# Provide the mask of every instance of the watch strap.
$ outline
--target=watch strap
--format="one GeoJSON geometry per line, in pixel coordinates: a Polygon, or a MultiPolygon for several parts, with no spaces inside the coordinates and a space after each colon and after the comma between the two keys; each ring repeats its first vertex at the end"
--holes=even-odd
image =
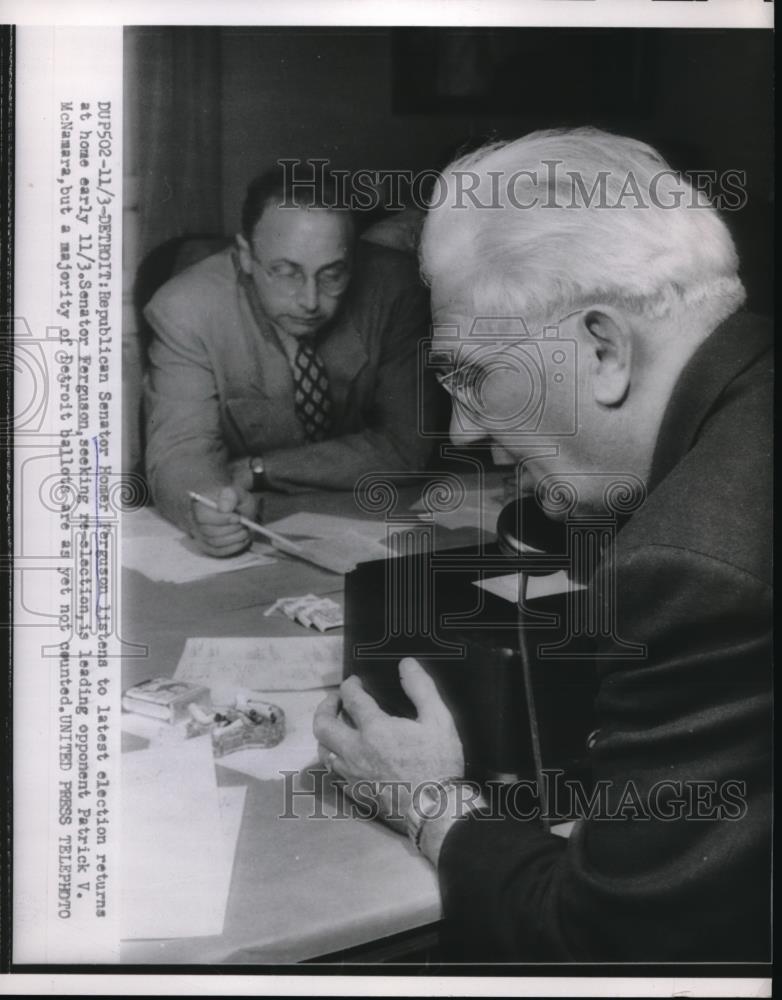
{"type": "Polygon", "coordinates": [[[269,485],[265,470],[265,464],[262,457],[258,456],[254,457],[250,457],[249,462],[250,471],[252,476],[252,483],[251,488],[252,492],[260,492],[269,488],[269,485]]]}
{"type": "MultiPolygon", "coordinates": [[[[475,791],[476,783],[463,778],[447,778],[429,782],[422,786],[418,797],[414,794],[405,817],[406,830],[416,849],[420,852],[422,835],[427,822],[447,814],[456,794],[461,794],[458,790],[466,786],[475,791]],[[439,792],[434,791],[435,787],[439,787],[439,792]]],[[[463,809],[459,816],[453,815],[454,819],[462,818],[479,807],[479,796],[473,796],[470,800],[461,799],[463,809]]]]}

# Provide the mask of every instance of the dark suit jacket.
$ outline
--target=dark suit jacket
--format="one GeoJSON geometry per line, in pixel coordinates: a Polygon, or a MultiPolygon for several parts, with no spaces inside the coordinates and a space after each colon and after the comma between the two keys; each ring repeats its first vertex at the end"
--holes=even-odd
{"type": "MultiPolygon", "coordinates": [[[[418,342],[428,334],[428,297],[419,279],[415,260],[408,255],[359,241],[352,284],[336,318],[319,336],[319,352],[329,375],[334,417],[333,437],[320,443],[307,443],[294,409],[292,376],[286,355],[252,297],[252,288],[238,276],[230,248],[213,255],[168,281],[145,308],[145,315],[154,330],[145,400],[147,427],[146,469],[155,502],[167,518],[188,528],[190,511],[186,490],[206,492],[231,482],[227,462],[237,457],[263,455],[268,479],[274,488],[288,492],[322,489],[351,489],[361,474],[422,468],[432,447],[418,432],[419,405],[418,342]]],[[[424,381],[420,405],[428,406],[434,389],[430,381],[424,381]]]]}
{"type": "Polygon", "coordinates": [[[462,960],[601,961],[762,961],[768,959],[770,922],[771,598],[771,335],[764,322],[740,312],[721,325],[698,350],[681,376],[665,415],[655,452],[648,499],[619,532],[615,549],[618,631],[623,640],[646,644],[647,656],[641,660],[598,658],[600,684],[597,705],[601,728],[591,755],[595,780],[610,782],[612,810],[630,781],[644,803],[656,785],[664,789],[658,804],[673,808],[672,794],[700,783],[702,801],[689,806],[690,818],[579,821],[569,841],[547,834],[538,823],[511,819],[489,821],[473,816],[454,825],[444,842],[439,869],[445,911],[460,942],[462,960]],[[710,786],[730,800],[722,819],[706,818],[710,786]]]}

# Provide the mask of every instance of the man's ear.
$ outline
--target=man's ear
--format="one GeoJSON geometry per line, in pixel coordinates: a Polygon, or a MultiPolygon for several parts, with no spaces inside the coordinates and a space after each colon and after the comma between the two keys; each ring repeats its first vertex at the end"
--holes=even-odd
{"type": "Polygon", "coordinates": [[[610,306],[594,306],[585,311],[581,320],[586,335],[594,353],[595,361],[593,372],[592,386],[595,401],[604,406],[614,407],[622,404],[630,391],[633,345],[633,333],[631,324],[622,312],[610,306]]]}
{"type": "Polygon", "coordinates": [[[248,242],[242,233],[237,233],[235,238],[238,251],[239,262],[242,270],[245,274],[250,274],[252,270],[252,253],[248,242]]]}

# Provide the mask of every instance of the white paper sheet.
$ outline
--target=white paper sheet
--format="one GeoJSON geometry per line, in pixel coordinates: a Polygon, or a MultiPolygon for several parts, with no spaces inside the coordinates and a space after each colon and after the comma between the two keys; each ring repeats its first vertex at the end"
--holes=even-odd
{"type": "Polygon", "coordinates": [[[460,506],[454,510],[429,512],[422,498],[411,505],[411,510],[420,512],[421,520],[427,520],[432,515],[437,525],[448,530],[457,530],[463,528],[481,529],[493,532],[496,526],[496,521],[503,504],[503,488],[494,487],[490,490],[481,491],[476,488],[467,489],[460,506]]]}
{"type": "MultiPolygon", "coordinates": [[[[284,740],[275,748],[247,748],[214,760],[217,764],[261,780],[279,780],[281,771],[303,770],[317,762],[317,743],[312,732],[312,723],[315,710],[329,689],[322,688],[303,691],[263,692],[285,712],[286,730],[284,740]]],[[[122,716],[122,730],[147,740],[154,746],[179,745],[185,740],[185,724],[171,725],[161,720],[125,712],[122,716]]]]}
{"type": "Polygon", "coordinates": [[[251,550],[225,559],[207,556],[199,551],[192,539],[184,535],[177,538],[157,537],[123,539],[122,562],[124,566],[138,571],[151,580],[181,584],[220,574],[276,562],[274,558],[251,550]]]}
{"type": "MultiPolygon", "coordinates": [[[[530,576],[527,585],[527,599],[531,600],[559,593],[585,589],[585,585],[572,582],[563,569],[555,573],[544,576],[530,576]]],[[[511,603],[518,604],[519,596],[519,573],[514,573],[506,575],[472,582],[477,586],[511,603]]]]}
{"type": "MultiPolygon", "coordinates": [[[[464,527],[494,531],[496,524],[496,515],[492,516],[485,511],[481,511],[479,508],[463,506],[454,511],[436,512],[432,515],[436,525],[440,526],[448,530],[456,530],[464,527]]],[[[428,521],[430,515],[423,513],[418,515],[421,521],[428,521]]]]}
{"type": "Polygon", "coordinates": [[[148,507],[144,507],[122,513],[122,532],[124,538],[157,537],[178,537],[183,533],[159,514],[155,509],[148,507]]]}
{"type": "Polygon", "coordinates": [[[237,839],[241,823],[246,789],[240,788],[217,789],[210,737],[205,737],[124,754],[123,760],[121,818],[123,837],[121,857],[122,885],[121,937],[125,938],[163,938],[217,935],[222,933],[237,839]]]}
{"type": "Polygon", "coordinates": [[[342,676],[343,638],[336,636],[315,636],[284,638],[188,638],[175,672],[175,678],[208,685],[216,697],[223,690],[251,689],[263,692],[294,691],[327,687],[339,684],[342,676]]]}
{"type": "Polygon", "coordinates": [[[338,538],[317,538],[300,542],[300,547],[307,558],[322,567],[343,575],[353,570],[359,563],[388,558],[392,554],[386,546],[379,542],[352,531],[348,531],[338,538]]]}
{"type": "Polygon", "coordinates": [[[268,527],[280,534],[310,538],[340,538],[348,532],[354,533],[369,539],[381,539],[385,532],[385,525],[383,521],[307,512],[299,512],[285,517],[269,524],[268,527]]]}
{"type": "Polygon", "coordinates": [[[268,525],[273,530],[290,538],[298,544],[305,556],[316,564],[333,572],[343,574],[351,571],[361,562],[387,558],[390,554],[389,549],[380,540],[385,537],[386,527],[384,522],[305,512],[300,512],[285,517],[268,525]]]}
{"type": "Polygon", "coordinates": [[[141,573],[153,581],[180,583],[187,583],[214,575],[276,562],[270,547],[261,543],[254,543],[249,551],[224,559],[204,555],[190,537],[149,508],[142,508],[123,515],[122,565],[141,573]]]}
{"type": "MultiPolygon", "coordinates": [[[[482,491],[476,488],[471,488],[466,490],[460,507],[456,511],[447,513],[456,513],[460,510],[483,510],[485,517],[496,517],[503,506],[503,487],[494,487],[491,489],[482,491]]],[[[422,498],[411,505],[411,511],[424,511],[428,510],[422,498]]]]}

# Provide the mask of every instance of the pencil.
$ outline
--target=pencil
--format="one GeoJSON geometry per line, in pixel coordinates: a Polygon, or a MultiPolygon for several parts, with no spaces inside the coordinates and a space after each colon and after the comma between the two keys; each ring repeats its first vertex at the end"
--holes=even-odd
{"type": "MultiPolygon", "coordinates": [[[[282,550],[286,550],[298,555],[303,554],[301,547],[283,536],[241,515],[237,514],[239,522],[249,529],[265,537],[282,550]]],[[[218,511],[218,503],[193,491],[188,491],[188,496],[198,502],[213,510],[218,511]]]]}

